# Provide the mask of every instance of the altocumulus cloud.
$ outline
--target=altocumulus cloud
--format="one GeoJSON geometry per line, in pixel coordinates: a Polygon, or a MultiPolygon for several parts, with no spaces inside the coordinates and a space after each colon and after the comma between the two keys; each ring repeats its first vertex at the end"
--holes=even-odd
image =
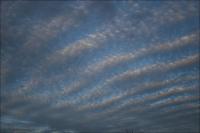
{"type": "Polygon", "coordinates": [[[23,133],[44,133],[48,132],[69,133],[77,133],[122,132],[131,131],[149,133],[159,132],[174,133],[180,132],[192,133],[199,132],[200,107],[199,100],[199,49],[199,0],[192,0],[190,1],[1,1],[1,121],[0,119],[2,133],[18,132],[23,133]]]}

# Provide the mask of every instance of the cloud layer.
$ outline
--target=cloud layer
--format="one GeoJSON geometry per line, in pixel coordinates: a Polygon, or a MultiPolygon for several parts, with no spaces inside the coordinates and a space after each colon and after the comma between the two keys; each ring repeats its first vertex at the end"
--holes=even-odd
{"type": "Polygon", "coordinates": [[[156,1],[110,1],[106,2],[90,1],[1,1],[1,128],[2,132],[55,132],[78,133],[85,132],[89,133],[108,132],[123,132],[132,130],[138,132],[199,132],[199,86],[199,17],[199,1],[191,0],[193,1],[166,1],[162,2],[156,1]]]}

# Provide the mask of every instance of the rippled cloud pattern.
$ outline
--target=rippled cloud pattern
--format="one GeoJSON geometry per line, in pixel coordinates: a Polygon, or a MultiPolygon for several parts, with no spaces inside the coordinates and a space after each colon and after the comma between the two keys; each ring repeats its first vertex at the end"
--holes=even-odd
{"type": "Polygon", "coordinates": [[[199,51],[199,30],[200,26],[199,17],[199,0],[154,1],[1,1],[1,122],[1,133],[8,133],[14,132],[25,133],[47,133],[51,132],[66,133],[123,133],[127,131],[146,133],[197,133],[200,131],[199,124],[200,115],[199,88],[199,67],[200,62],[199,51]]]}

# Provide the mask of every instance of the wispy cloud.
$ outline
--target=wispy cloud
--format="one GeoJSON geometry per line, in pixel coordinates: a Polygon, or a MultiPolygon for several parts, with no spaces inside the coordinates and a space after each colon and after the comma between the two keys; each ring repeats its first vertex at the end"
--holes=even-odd
{"type": "Polygon", "coordinates": [[[171,132],[176,131],[195,132],[199,131],[198,120],[199,106],[198,102],[199,98],[198,92],[199,84],[199,25],[198,21],[199,11],[198,1],[166,1],[162,2],[152,1],[104,1],[100,2],[96,1],[48,1],[50,2],[42,1],[37,2],[31,1],[3,1],[1,5],[1,31],[2,35],[1,56],[1,126],[5,132],[78,132],[123,132],[127,129],[132,129],[139,132],[171,132]]]}

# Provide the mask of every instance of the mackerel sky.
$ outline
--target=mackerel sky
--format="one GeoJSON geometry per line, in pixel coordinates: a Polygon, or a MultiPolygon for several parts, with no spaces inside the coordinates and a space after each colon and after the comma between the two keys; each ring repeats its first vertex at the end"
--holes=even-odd
{"type": "Polygon", "coordinates": [[[1,133],[8,133],[14,132],[25,133],[99,133],[116,132],[123,133],[127,131],[146,133],[197,133],[200,131],[199,124],[200,114],[199,89],[200,87],[199,80],[199,52],[200,48],[199,31],[200,26],[199,17],[199,0],[151,1],[59,1],[15,1],[1,1],[1,103],[1,133]]]}

